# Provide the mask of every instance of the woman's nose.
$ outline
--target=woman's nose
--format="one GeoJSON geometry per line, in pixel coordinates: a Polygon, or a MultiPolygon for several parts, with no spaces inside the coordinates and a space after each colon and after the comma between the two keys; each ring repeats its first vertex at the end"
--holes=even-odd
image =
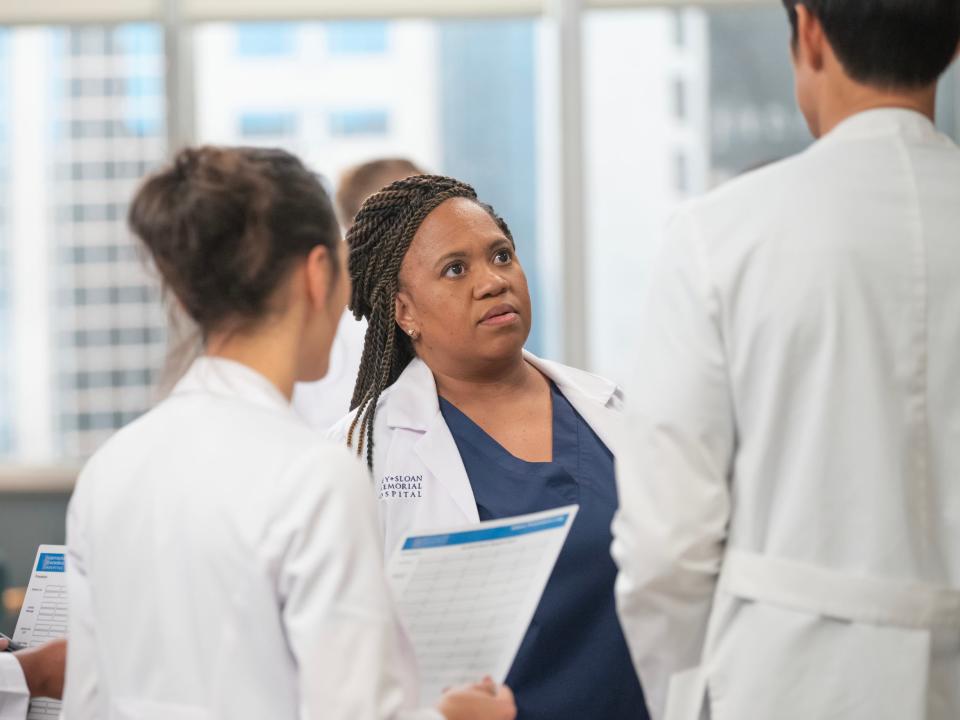
{"type": "Polygon", "coordinates": [[[494,270],[488,270],[479,283],[476,289],[476,294],[480,297],[487,297],[501,294],[508,288],[509,284],[505,277],[494,270]]]}

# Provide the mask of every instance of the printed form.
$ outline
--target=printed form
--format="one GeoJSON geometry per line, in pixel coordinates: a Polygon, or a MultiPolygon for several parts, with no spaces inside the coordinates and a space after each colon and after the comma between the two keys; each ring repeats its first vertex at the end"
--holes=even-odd
{"type": "MultiPolygon", "coordinates": [[[[13,638],[17,642],[32,647],[66,635],[67,631],[68,613],[66,570],[66,547],[58,545],[40,545],[13,638]]],[[[51,699],[36,699],[31,702],[27,720],[49,720],[59,716],[61,703],[51,699]]]]}
{"type": "Polygon", "coordinates": [[[405,537],[389,564],[389,575],[404,626],[413,646],[419,671],[421,702],[434,702],[445,688],[479,681],[486,674],[499,684],[504,681],[532,618],[579,507],[574,505],[549,511],[405,537]]]}

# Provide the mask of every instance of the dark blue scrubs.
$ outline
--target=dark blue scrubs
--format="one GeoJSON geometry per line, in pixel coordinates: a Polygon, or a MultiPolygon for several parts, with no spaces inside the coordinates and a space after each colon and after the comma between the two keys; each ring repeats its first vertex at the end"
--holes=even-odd
{"type": "Polygon", "coordinates": [[[617,503],[613,459],[609,450],[551,382],[553,409],[553,461],[533,464],[516,458],[449,402],[440,397],[440,409],[457,445],[475,496],[481,521],[552,509],[569,504],[579,504],[580,509],[506,681],[516,695],[519,720],[647,720],[642,692],[616,615],[613,590],[617,570],[610,556],[611,522],[617,503]]]}

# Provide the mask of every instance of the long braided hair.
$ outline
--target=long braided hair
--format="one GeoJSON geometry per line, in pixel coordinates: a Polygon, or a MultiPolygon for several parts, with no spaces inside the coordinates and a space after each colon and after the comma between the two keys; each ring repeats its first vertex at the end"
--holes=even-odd
{"type": "Polygon", "coordinates": [[[365,448],[368,468],[373,466],[373,431],[377,404],[382,392],[396,380],[416,354],[412,342],[396,323],[395,300],[398,290],[401,264],[416,232],[429,213],[447,200],[460,197],[472,200],[485,209],[513,244],[513,239],[508,227],[489,205],[479,202],[472,186],[449,177],[433,175],[416,175],[394,182],[370,197],[363,203],[346,238],[349,249],[349,268],[352,284],[351,310],[357,319],[364,318],[368,320],[360,367],[351,402],[351,410],[357,410],[347,433],[347,443],[352,449],[357,436],[356,453],[361,456],[365,448]]]}

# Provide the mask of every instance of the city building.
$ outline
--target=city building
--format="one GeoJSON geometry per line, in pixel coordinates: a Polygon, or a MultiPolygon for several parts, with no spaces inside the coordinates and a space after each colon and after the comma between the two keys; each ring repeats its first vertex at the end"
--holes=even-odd
{"type": "Polygon", "coordinates": [[[34,71],[17,73],[9,117],[15,142],[13,153],[13,226],[18,242],[11,247],[13,260],[11,343],[15,353],[14,423],[17,441],[13,456],[25,462],[83,458],[92,453],[113,431],[148,409],[155,399],[154,385],[165,354],[164,321],[157,282],[141,261],[125,223],[128,202],[143,175],[163,160],[165,148],[162,35],[155,25],[19,29],[11,47],[13,65],[34,71]]]}
{"type": "Polygon", "coordinates": [[[55,430],[62,455],[81,458],[91,453],[110,433],[147,410],[155,401],[154,386],[165,354],[165,323],[156,280],[146,269],[125,223],[127,206],[141,178],[165,158],[163,51],[162,34],[156,26],[130,25],[116,28],[75,28],[63,31],[54,46],[60,72],[56,77],[57,128],[53,145],[53,234],[51,241],[55,274],[53,325],[56,385],[54,404],[55,430]]]}

